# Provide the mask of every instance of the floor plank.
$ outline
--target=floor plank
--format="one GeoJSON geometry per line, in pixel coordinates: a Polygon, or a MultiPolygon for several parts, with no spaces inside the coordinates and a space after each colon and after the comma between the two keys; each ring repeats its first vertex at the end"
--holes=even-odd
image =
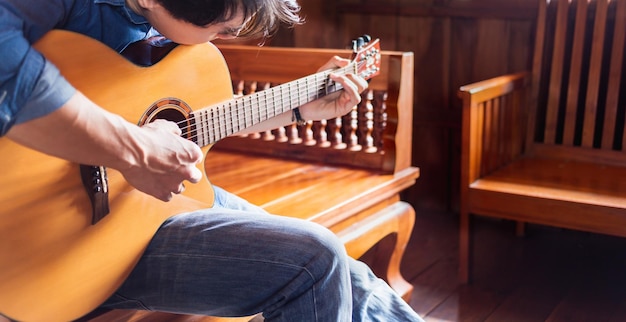
{"type": "Polygon", "coordinates": [[[474,242],[474,262],[473,282],[468,285],[456,285],[457,250],[457,216],[449,214],[423,213],[418,212],[418,220],[402,266],[403,271],[415,288],[410,304],[428,321],[590,321],[626,321],[626,239],[589,233],[529,225],[525,237],[516,237],[513,222],[476,217],[473,222],[474,242]]]}

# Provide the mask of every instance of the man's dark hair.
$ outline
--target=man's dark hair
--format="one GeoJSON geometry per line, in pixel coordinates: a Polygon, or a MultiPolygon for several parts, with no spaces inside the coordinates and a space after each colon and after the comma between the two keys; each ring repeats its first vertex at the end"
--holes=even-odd
{"type": "Polygon", "coordinates": [[[174,18],[191,23],[198,26],[205,26],[230,20],[241,10],[244,15],[244,19],[251,18],[239,35],[242,37],[268,37],[279,27],[280,23],[284,23],[290,26],[300,24],[302,20],[299,15],[300,7],[295,0],[158,0],[161,5],[172,14],[174,18]]]}

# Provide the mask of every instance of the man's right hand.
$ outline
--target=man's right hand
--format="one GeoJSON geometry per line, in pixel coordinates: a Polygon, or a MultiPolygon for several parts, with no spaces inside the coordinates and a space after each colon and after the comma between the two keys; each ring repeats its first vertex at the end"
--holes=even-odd
{"type": "Polygon", "coordinates": [[[196,166],[202,159],[202,152],[199,147],[190,141],[180,137],[181,131],[176,124],[162,120],[155,121],[140,128],[146,136],[142,146],[137,149],[147,153],[139,153],[137,160],[141,162],[126,169],[120,169],[125,178],[131,185],[144,192],[164,201],[169,201],[174,195],[184,191],[183,181],[188,181],[196,184],[202,177],[202,173],[196,166]]]}

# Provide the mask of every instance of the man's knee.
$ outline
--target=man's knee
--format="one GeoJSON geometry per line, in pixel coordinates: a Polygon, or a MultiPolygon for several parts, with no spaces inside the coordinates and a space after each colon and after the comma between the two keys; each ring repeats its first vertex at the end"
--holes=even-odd
{"type": "Polygon", "coordinates": [[[310,251],[314,250],[313,260],[318,262],[317,263],[318,268],[324,271],[333,270],[337,270],[348,271],[348,256],[346,252],[345,247],[338,237],[333,232],[322,226],[312,223],[308,223],[308,227],[301,237],[298,243],[310,251]]]}

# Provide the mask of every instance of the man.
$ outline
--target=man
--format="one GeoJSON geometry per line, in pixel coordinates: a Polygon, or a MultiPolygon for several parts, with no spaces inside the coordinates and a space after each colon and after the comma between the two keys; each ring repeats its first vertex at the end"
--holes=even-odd
{"type": "MultiPolygon", "coordinates": [[[[58,70],[30,46],[52,29],[66,29],[91,36],[120,51],[133,42],[158,34],[180,44],[196,44],[217,39],[232,39],[242,34],[268,36],[281,22],[292,25],[300,23],[298,3],[289,0],[0,0],[0,131],[9,139],[31,148],[78,163],[103,165],[119,170],[128,182],[140,190],[165,202],[184,190],[183,181],[198,182],[202,175],[195,165],[202,159],[202,151],[193,143],[180,137],[180,130],[172,122],[160,121],[139,127],[97,106],[60,76],[58,70]]],[[[261,209],[216,187],[214,207],[172,217],[162,225],[128,279],[103,306],[110,308],[143,309],[205,315],[244,316],[262,312],[267,321],[421,321],[414,311],[383,282],[375,277],[365,265],[349,258],[339,240],[323,227],[304,221],[267,214],[261,209]]],[[[307,120],[326,119],[345,114],[361,99],[359,94],[368,84],[357,75],[334,75],[330,77],[345,89],[300,107],[300,117],[307,120]]],[[[276,128],[293,122],[293,113],[285,113],[245,130],[253,132],[276,128]]],[[[324,68],[343,66],[348,62],[335,57],[324,68]]]]}

